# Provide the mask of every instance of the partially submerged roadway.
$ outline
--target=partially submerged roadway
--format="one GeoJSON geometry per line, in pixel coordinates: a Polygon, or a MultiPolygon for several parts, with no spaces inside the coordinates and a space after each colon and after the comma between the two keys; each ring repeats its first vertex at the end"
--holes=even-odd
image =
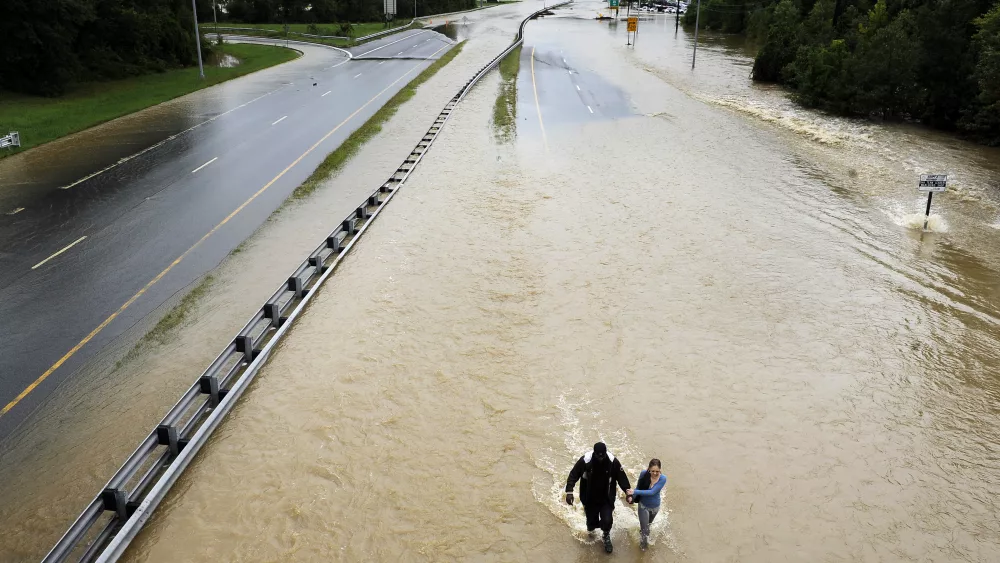
{"type": "Polygon", "coordinates": [[[289,44],[306,55],[298,60],[201,91],[13,157],[0,162],[0,298],[5,311],[0,320],[0,440],[4,439],[64,380],[132,326],[146,327],[149,314],[209,271],[250,234],[304,181],[322,160],[391,97],[454,43],[445,36],[430,30],[409,30],[353,49],[354,61],[344,51],[308,44],[289,44]]]}

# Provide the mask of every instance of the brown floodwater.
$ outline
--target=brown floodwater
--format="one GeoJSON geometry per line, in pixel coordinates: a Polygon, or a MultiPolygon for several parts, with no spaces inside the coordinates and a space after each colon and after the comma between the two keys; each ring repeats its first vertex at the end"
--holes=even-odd
{"type": "Polygon", "coordinates": [[[636,514],[619,502],[615,515],[616,556],[662,561],[1000,561],[1000,375],[1000,195],[996,191],[1000,153],[910,125],[891,125],[832,117],[798,108],[779,89],[751,85],[746,51],[726,38],[707,36],[690,71],[691,40],[662,15],[642,21],[636,48],[625,48],[624,26],[591,20],[603,2],[581,2],[528,26],[517,88],[516,136],[504,143],[490,129],[500,78],[494,73],[464,100],[405,187],[322,291],[126,555],[132,561],[356,561],[360,560],[595,561],[607,558],[586,535],[582,509],[561,503],[561,490],[573,461],[602,438],[633,478],[652,456],[661,459],[669,481],[648,553],[638,555],[636,514]],[[921,232],[923,199],[915,188],[917,173],[948,172],[953,183],[936,201],[929,232],[921,232]]]}

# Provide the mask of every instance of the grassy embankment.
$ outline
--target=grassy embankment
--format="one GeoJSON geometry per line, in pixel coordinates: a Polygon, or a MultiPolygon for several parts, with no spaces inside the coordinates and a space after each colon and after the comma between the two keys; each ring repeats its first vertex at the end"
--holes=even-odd
{"type": "MultiPolygon", "coordinates": [[[[225,52],[239,59],[241,64],[231,68],[205,66],[205,80],[199,79],[197,66],[121,80],[80,84],[64,96],[56,98],[27,96],[0,91],[0,129],[20,132],[23,150],[27,149],[192,92],[296,58],[298,53],[288,49],[262,45],[226,44],[225,52]]],[[[0,150],[0,158],[19,151],[0,150]]]]}
{"type": "MultiPolygon", "coordinates": [[[[333,36],[339,36],[343,35],[339,28],[339,24],[317,24],[315,30],[311,32],[309,24],[288,24],[290,40],[318,43],[339,47],[349,47],[357,44],[355,38],[390,29],[402,30],[412,24],[411,20],[399,20],[390,23],[390,27],[385,27],[382,22],[352,24],[352,39],[322,39],[302,36],[296,34],[307,34],[333,36]]],[[[261,30],[260,36],[277,39],[284,39],[284,32],[283,25],[279,23],[271,24],[228,23],[219,27],[252,28],[261,30]]],[[[202,31],[214,38],[214,28],[212,24],[203,24],[202,31]]],[[[247,34],[256,35],[252,32],[246,32],[247,34]]]]}
{"type": "Polygon", "coordinates": [[[331,152],[310,176],[292,193],[292,198],[299,199],[308,196],[328,178],[340,170],[360,149],[363,145],[374,137],[382,130],[382,126],[396,113],[399,107],[414,96],[418,87],[429,79],[458,55],[466,43],[462,42],[455,46],[424,70],[390,99],[369,119],[349,136],[338,148],[331,152]]]}
{"type": "Polygon", "coordinates": [[[500,142],[510,142],[516,135],[517,114],[516,110],[517,94],[516,84],[520,61],[521,45],[520,45],[499,63],[500,82],[499,91],[495,102],[493,114],[493,131],[495,139],[500,142]]]}

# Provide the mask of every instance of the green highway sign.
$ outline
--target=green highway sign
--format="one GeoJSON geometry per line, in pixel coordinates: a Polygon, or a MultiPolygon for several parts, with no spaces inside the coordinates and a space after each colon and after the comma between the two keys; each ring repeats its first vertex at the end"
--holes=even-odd
{"type": "Polygon", "coordinates": [[[619,6],[619,0],[609,0],[609,7],[614,8],[618,8],[619,6]]]}

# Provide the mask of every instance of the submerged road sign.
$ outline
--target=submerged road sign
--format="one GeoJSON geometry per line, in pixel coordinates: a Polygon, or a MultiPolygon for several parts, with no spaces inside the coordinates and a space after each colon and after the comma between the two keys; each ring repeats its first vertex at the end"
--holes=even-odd
{"type": "Polygon", "coordinates": [[[934,175],[927,174],[919,176],[918,189],[920,191],[933,192],[942,192],[946,191],[947,181],[947,175],[935,174],[934,175]]]}
{"type": "Polygon", "coordinates": [[[927,192],[927,201],[925,213],[925,219],[922,230],[927,231],[932,201],[933,193],[938,192],[945,192],[947,184],[947,175],[920,175],[918,182],[918,190],[927,192]]]}

